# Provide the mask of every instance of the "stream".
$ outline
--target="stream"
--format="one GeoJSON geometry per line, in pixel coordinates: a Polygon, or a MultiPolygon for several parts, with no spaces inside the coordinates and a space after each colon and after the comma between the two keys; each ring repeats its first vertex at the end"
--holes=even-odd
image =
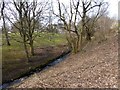
{"type": "Polygon", "coordinates": [[[42,68],[38,68],[35,70],[30,72],[29,75],[27,75],[18,79],[12,81],[8,83],[3,83],[5,84],[0,85],[0,90],[3,89],[9,88],[11,86],[15,84],[17,84],[26,79],[32,75],[36,73],[38,73],[46,69],[48,69],[48,68],[53,66],[64,60],[66,59],[64,58],[67,58],[70,54],[71,51],[69,50],[68,52],[64,53],[58,57],[58,58],[53,61],[49,63],[45,66],[42,68]]]}

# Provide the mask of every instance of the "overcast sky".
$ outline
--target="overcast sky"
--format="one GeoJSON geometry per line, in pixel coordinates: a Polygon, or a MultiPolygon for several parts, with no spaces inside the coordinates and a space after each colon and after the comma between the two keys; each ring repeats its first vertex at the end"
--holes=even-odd
{"type": "MultiPolygon", "coordinates": [[[[117,17],[118,15],[118,3],[120,0],[104,0],[107,1],[109,3],[109,7],[108,10],[111,17],[117,17]]],[[[69,0],[60,0],[61,2],[68,3],[69,0]]],[[[10,0],[5,0],[6,2],[10,0]]],[[[1,3],[2,0],[0,0],[1,3]]],[[[57,0],[52,0],[55,1],[57,0]]],[[[39,1],[41,0],[39,0],[37,0],[39,1]]],[[[42,0],[43,1],[45,0],[42,0]]]]}
{"type": "Polygon", "coordinates": [[[118,15],[118,3],[120,0],[105,0],[108,1],[110,5],[108,10],[110,14],[111,17],[116,17],[117,19],[118,15]]]}
{"type": "MultiPolygon", "coordinates": [[[[118,3],[120,0],[104,0],[107,1],[109,3],[109,8],[108,8],[109,15],[107,16],[114,17],[115,19],[118,19],[118,3]]],[[[59,0],[67,4],[69,2],[69,0],[59,0]]],[[[120,6],[119,6],[119,13],[120,13],[120,6]]],[[[0,20],[0,26],[1,26],[1,20],[0,20]]],[[[120,19],[120,14],[119,14],[119,19],[120,19]]],[[[2,0],[0,0],[0,4],[2,0]]],[[[5,1],[9,1],[9,0],[5,0],[5,1]]],[[[56,1],[56,0],[53,0],[53,1],[56,1]]],[[[39,2],[40,0],[38,0],[39,2]]],[[[43,0],[42,0],[43,1],[43,0]]],[[[120,4],[119,4],[120,5],[120,4]]],[[[55,5],[56,6],[56,5],[55,5]]]]}
{"type": "MultiPolygon", "coordinates": [[[[104,0],[109,3],[109,9],[108,7],[109,16],[111,17],[115,17],[117,20],[118,14],[118,3],[120,0],[104,0]]],[[[69,0],[62,0],[62,2],[67,3],[68,3],[69,0]]],[[[53,0],[53,1],[54,1],[55,0],[53,0]]]]}

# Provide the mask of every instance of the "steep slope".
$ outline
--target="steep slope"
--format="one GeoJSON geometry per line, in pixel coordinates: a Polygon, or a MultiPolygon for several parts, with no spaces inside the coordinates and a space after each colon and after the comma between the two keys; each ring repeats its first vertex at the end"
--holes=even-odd
{"type": "Polygon", "coordinates": [[[117,83],[118,75],[118,46],[117,35],[112,35],[114,36],[110,37],[105,41],[104,41],[101,43],[94,45],[91,46],[92,43],[89,44],[85,50],[86,51],[76,54],[77,55],[72,54],[65,60],[58,64],[54,66],[39,73],[35,74],[27,79],[21,82],[21,83],[13,86],[16,88],[24,88],[47,87],[47,88],[52,87],[58,88],[59,87],[72,87],[77,88],[75,87],[84,88],[117,88],[118,86],[118,81],[117,83]]]}

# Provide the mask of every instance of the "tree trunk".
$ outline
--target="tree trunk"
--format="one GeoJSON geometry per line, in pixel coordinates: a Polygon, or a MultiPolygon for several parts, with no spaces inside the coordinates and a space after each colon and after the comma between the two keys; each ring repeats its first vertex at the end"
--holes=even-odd
{"type": "Polygon", "coordinates": [[[81,46],[80,40],[80,36],[78,36],[77,45],[77,52],[81,51],[80,50],[80,44],[81,46]]]}
{"type": "Polygon", "coordinates": [[[5,19],[3,14],[3,23],[4,31],[6,39],[7,45],[10,46],[11,45],[9,41],[8,33],[5,25],[5,19]]]}
{"type": "Polygon", "coordinates": [[[82,43],[83,37],[81,32],[80,39],[80,50],[82,47],[82,43]]]}
{"type": "Polygon", "coordinates": [[[91,34],[87,32],[86,40],[87,39],[89,41],[91,41],[91,34]]]}
{"type": "Polygon", "coordinates": [[[75,48],[75,53],[79,52],[78,51],[78,39],[76,39],[75,42],[74,46],[75,48]]]}
{"type": "Polygon", "coordinates": [[[33,40],[31,38],[30,43],[30,51],[32,56],[34,56],[34,51],[33,40]]]}
{"type": "Polygon", "coordinates": [[[8,33],[5,27],[4,28],[4,29],[6,40],[8,46],[10,46],[11,45],[9,40],[8,33]]]}
{"type": "Polygon", "coordinates": [[[30,61],[29,58],[29,53],[27,47],[25,40],[25,36],[23,40],[24,44],[23,42],[24,46],[24,47],[26,55],[28,62],[30,61]]]}

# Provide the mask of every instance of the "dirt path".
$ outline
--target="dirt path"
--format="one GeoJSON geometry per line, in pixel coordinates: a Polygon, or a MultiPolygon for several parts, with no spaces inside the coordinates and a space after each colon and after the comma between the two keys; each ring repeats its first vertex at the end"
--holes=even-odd
{"type": "Polygon", "coordinates": [[[54,66],[37,74],[35,74],[29,78],[21,82],[20,84],[14,85],[14,87],[19,88],[24,88],[47,87],[47,88],[52,87],[56,87],[54,88],[61,87],[68,87],[91,88],[117,88],[118,86],[117,82],[118,74],[118,51],[117,36],[112,36],[114,37],[108,38],[110,39],[100,44],[93,47],[90,47],[85,50],[87,51],[83,53],[79,53],[75,55],[71,55],[64,61],[54,66]]]}

